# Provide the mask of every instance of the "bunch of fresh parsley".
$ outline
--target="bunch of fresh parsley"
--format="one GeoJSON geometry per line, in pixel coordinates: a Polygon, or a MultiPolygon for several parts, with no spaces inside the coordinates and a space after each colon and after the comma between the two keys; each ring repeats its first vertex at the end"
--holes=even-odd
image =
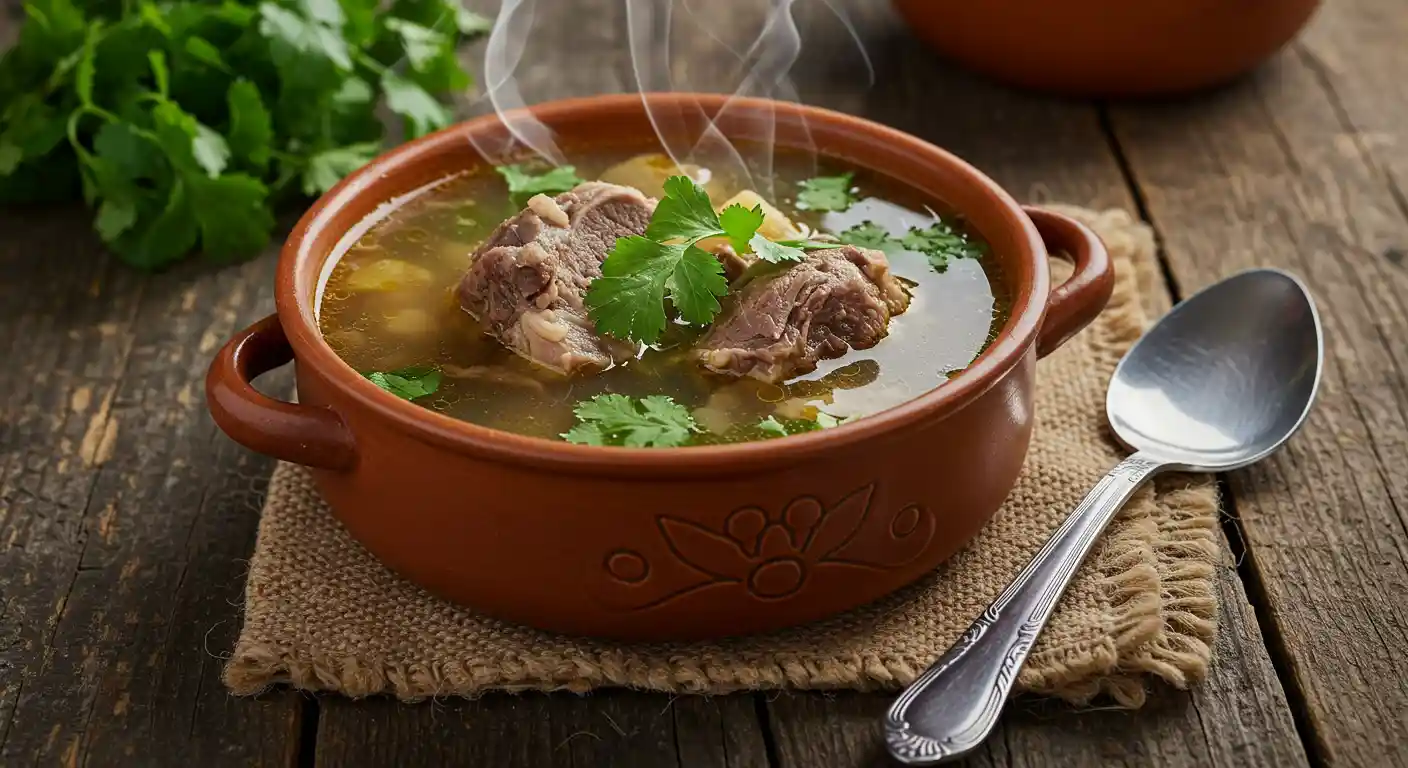
{"type": "Polygon", "coordinates": [[[455,56],[458,41],[488,29],[489,20],[464,10],[457,0],[180,0],[162,3],[143,0],[29,0],[18,41],[0,60],[0,203],[82,197],[95,212],[95,227],[102,240],[126,262],[147,269],[169,264],[197,247],[217,259],[254,255],[268,242],[278,201],[322,193],[380,151],[384,127],[375,112],[381,102],[404,121],[406,135],[417,136],[449,124],[450,112],[432,95],[460,91],[472,84],[455,56]]]}

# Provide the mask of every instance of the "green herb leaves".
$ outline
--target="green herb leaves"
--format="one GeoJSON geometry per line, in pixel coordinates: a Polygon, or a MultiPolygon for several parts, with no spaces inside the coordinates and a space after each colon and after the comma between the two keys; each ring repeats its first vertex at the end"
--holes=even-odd
{"type": "Polygon", "coordinates": [[[902,238],[894,238],[881,226],[868,220],[841,233],[839,237],[841,242],[867,248],[878,249],[890,254],[902,250],[914,251],[925,255],[934,269],[940,273],[946,270],[951,259],[962,258],[979,258],[985,254],[987,246],[983,242],[968,236],[945,221],[936,221],[927,228],[911,228],[902,238]]]}
{"type": "Polygon", "coordinates": [[[376,113],[380,96],[414,136],[449,124],[450,112],[430,94],[467,88],[469,79],[454,55],[459,40],[487,29],[487,20],[463,10],[458,0],[394,0],[382,8],[367,0],[252,0],[107,3],[96,0],[29,0],[19,41],[0,61],[0,202],[72,198],[81,194],[95,212],[94,227],[111,249],[129,263],[146,268],[162,267],[196,247],[222,259],[250,256],[268,243],[276,201],[294,194],[320,195],[379,151],[384,131],[376,113]]]}
{"type": "Polygon", "coordinates": [[[677,447],[686,444],[698,429],[687,408],[674,402],[670,397],[657,395],[636,399],[617,394],[604,394],[580,403],[574,411],[580,423],[561,436],[569,442],[587,445],[641,447],[677,447]]]}
{"type": "Polygon", "coordinates": [[[839,176],[829,177],[816,177],[800,182],[801,189],[796,198],[796,204],[799,209],[821,211],[844,211],[855,201],[852,192],[852,173],[846,173],[839,176]]]}
{"type": "Polygon", "coordinates": [[[840,242],[864,248],[882,250],[888,254],[900,248],[899,242],[891,238],[886,229],[870,221],[866,221],[843,232],[839,236],[840,242]]]}
{"type": "Polygon", "coordinates": [[[440,372],[432,368],[409,368],[391,372],[369,372],[362,374],[371,382],[382,389],[398,397],[409,401],[432,394],[439,388],[442,376],[440,372]]]}
{"type": "Polygon", "coordinates": [[[907,249],[920,252],[926,255],[934,269],[941,272],[946,271],[950,259],[961,258],[978,258],[985,253],[985,244],[970,238],[947,223],[939,220],[926,229],[912,228],[901,240],[902,245],[907,249]]]}
{"type": "Polygon", "coordinates": [[[757,424],[757,429],[770,437],[782,437],[836,427],[850,420],[849,418],[839,418],[818,410],[815,420],[786,418],[780,419],[770,415],[757,424]]]}
{"type": "Polygon", "coordinates": [[[585,181],[577,175],[573,166],[561,166],[540,174],[531,174],[521,165],[510,165],[498,166],[494,169],[503,177],[508,187],[511,198],[515,205],[523,205],[527,199],[538,193],[553,196],[572,189],[585,181]]]}
{"type": "Polygon", "coordinates": [[[698,325],[709,324],[721,309],[718,299],[729,291],[720,261],[696,245],[703,239],[723,236],[740,251],[752,250],[760,259],[773,263],[799,261],[805,256],[800,248],[769,241],[756,233],[765,218],[761,206],[750,209],[734,204],[716,213],[704,189],[686,176],[673,176],[663,184],[664,193],[643,236],[620,237],[602,265],[603,275],[592,282],[585,300],[598,330],[618,338],[653,344],[664,330],[666,322],[665,302],[667,298],[685,322],[698,325]]]}

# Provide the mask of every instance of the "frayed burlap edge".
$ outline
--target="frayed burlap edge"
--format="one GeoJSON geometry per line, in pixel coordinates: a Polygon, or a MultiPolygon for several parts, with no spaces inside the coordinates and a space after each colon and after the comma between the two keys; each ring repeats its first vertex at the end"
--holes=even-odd
{"type": "MultiPolygon", "coordinates": [[[[1206,677],[1217,611],[1213,573],[1217,555],[1217,499],[1211,479],[1172,475],[1138,494],[1108,531],[1091,559],[1103,578],[1107,624],[1080,641],[1033,655],[1018,676],[1019,689],[1083,704],[1103,693],[1125,708],[1142,706],[1150,676],[1182,689],[1206,677]],[[1159,504],[1163,525],[1154,516],[1159,504]]],[[[722,664],[703,658],[672,657],[669,667],[649,666],[605,643],[588,654],[534,652],[492,665],[472,665],[458,661],[406,665],[353,658],[299,657],[286,648],[241,638],[225,670],[224,681],[234,694],[251,695],[281,683],[307,690],[332,690],[353,697],[390,693],[407,702],[462,692],[584,690],[612,686],[669,692],[712,693],[776,688],[873,690],[899,688],[916,678],[933,659],[903,654],[859,654],[822,660],[780,653],[734,655],[722,664]]],[[[1099,345],[1117,359],[1143,331],[1149,318],[1140,303],[1141,291],[1159,290],[1151,233],[1122,210],[1095,212],[1073,207],[1052,206],[1093,226],[1105,239],[1117,261],[1117,281],[1099,345]]],[[[270,484],[270,497],[277,495],[294,468],[281,465],[270,484]]]]}
{"type": "MultiPolygon", "coordinates": [[[[1102,693],[1124,707],[1142,707],[1149,675],[1181,689],[1206,678],[1216,626],[1215,564],[1218,556],[1218,501],[1212,478],[1177,475],[1163,477],[1131,500],[1092,556],[1103,578],[1110,620],[1103,637],[1033,655],[1019,674],[1018,687],[1024,690],[1084,704],[1102,693]],[[1152,512],[1155,503],[1163,507],[1163,526],[1152,512]]],[[[1139,297],[1161,290],[1152,231],[1121,210],[1095,212],[1072,206],[1047,206],[1083,221],[1099,232],[1115,259],[1128,258],[1129,264],[1116,264],[1116,286],[1101,326],[1104,336],[1091,344],[1117,361],[1144,332],[1151,320],[1139,297]]]]}

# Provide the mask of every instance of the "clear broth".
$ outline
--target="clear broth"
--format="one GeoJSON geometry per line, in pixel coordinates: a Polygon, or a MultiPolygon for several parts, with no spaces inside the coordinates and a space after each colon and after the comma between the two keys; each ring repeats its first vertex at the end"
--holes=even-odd
{"type": "MultiPolygon", "coordinates": [[[[727,378],[702,372],[687,353],[703,330],[676,324],[638,359],[595,375],[569,378],[536,367],[482,332],[477,322],[458,307],[454,292],[477,245],[503,220],[517,213],[498,174],[487,170],[453,177],[409,200],[373,226],[344,253],[328,277],[319,300],[319,325],[336,354],[361,373],[432,365],[443,372],[438,391],[413,402],[458,419],[513,433],[555,439],[575,425],[574,406],[595,395],[612,392],[630,396],[667,395],[691,410],[702,430],[693,444],[736,442],[774,437],[756,426],[767,417],[815,420],[818,411],[840,419],[864,417],[920,396],[965,369],[990,343],[1007,319],[1008,301],[992,259],[952,259],[944,272],[936,271],[923,254],[903,250],[888,255],[892,269],[912,290],[910,309],[891,320],[888,337],[870,350],[853,350],[841,358],[821,361],[816,371],[777,386],[750,379],[727,378]],[[398,262],[394,270],[376,264],[388,259],[398,262]]],[[[912,226],[925,227],[937,220],[930,201],[888,177],[856,169],[854,180],[860,200],[843,213],[798,210],[791,194],[768,200],[794,222],[811,230],[836,234],[867,220],[900,237],[912,226]]],[[[791,192],[816,172],[811,157],[779,152],[773,162],[774,187],[791,192]]],[[[576,158],[578,174],[587,179],[638,153],[602,151],[576,158]]],[[[744,186],[715,178],[707,186],[716,205],[744,186]]],[[[853,169],[823,166],[820,176],[853,169]]]]}

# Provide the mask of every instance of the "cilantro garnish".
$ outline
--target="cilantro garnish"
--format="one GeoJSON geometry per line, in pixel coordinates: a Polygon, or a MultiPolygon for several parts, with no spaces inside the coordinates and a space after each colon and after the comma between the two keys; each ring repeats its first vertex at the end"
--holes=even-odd
{"type": "Polygon", "coordinates": [[[585,301],[598,330],[616,337],[651,344],[658,339],[666,324],[665,301],[667,297],[686,323],[708,325],[720,310],[719,298],[729,292],[720,261],[696,245],[705,238],[724,236],[741,251],[752,250],[760,260],[770,263],[802,261],[805,253],[799,248],[766,240],[755,233],[764,219],[761,205],[749,210],[735,203],[716,214],[704,189],[686,176],[672,176],[663,184],[664,193],[643,236],[619,237],[602,265],[603,275],[590,284],[585,301]]]}
{"type": "Polygon", "coordinates": [[[758,430],[775,437],[782,437],[800,434],[821,429],[820,425],[815,421],[806,419],[779,419],[771,415],[757,423],[758,430]]]}
{"type": "Polygon", "coordinates": [[[925,254],[935,270],[941,272],[946,271],[950,259],[961,258],[980,258],[986,251],[985,244],[970,238],[947,223],[939,220],[926,229],[912,228],[900,241],[904,248],[925,254]]]}
{"type": "Polygon", "coordinates": [[[574,412],[580,423],[561,436],[569,442],[586,445],[640,447],[676,447],[684,445],[698,429],[688,409],[676,403],[668,396],[655,395],[637,399],[618,394],[603,394],[578,404],[574,412]]]}
{"type": "Polygon", "coordinates": [[[852,192],[852,173],[846,173],[839,176],[810,178],[799,183],[801,189],[796,198],[797,207],[804,210],[831,211],[844,211],[855,201],[852,192]]]}
{"type": "Polygon", "coordinates": [[[838,236],[841,242],[861,247],[881,250],[889,254],[899,250],[908,250],[924,254],[937,272],[945,272],[951,258],[978,258],[986,253],[986,244],[971,238],[944,221],[937,221],[925,229],[912,228],[901,238],[892,238],[884,228],[870,221],[866,221],[843,232],[838,236]]]}
{"type": "Polygon", "coordinates": [[[775,437],[782,437],[835,427],[847,422],[850,418],[839,418],[818,410],[815,420],[805,419],[777,418],[771,415],[759,422],[757,426],[760,431],[775,437]]]}
{"type": "Polygon", "coordinates": [[[430,368],[407,368],[392,372],[381,372],[377,371],[363,373],[364,377],[380,388],[396,396],[409,401],[432,394],[438,389],[442,377],[440,371],[430,368]]]}
{"type": "Polygon", "coordinates": [[[888,254],[898,250],[902,247],[898,240],[891,238],[887,230],[879,225],[867,220],[841,233],[837,238],[843,243],[855,245],[863,248],[878,249],[888,254]]]}
{"type": "Polygon", "coordinates": [[[798,249],[807,252],[815,250],[832,249],[839,247],[844,243],[840,241],[800,239],[783,240],[775,241],[777,245],[782,245],[798,249]]]}
{"type": "Polygon", "coordinates": [[[461,92],[472,83],[456,57],[458,42],[485,29],[487,20],[463,10],[459,0],[398,0],[382,6],[362,0],[180,0],[118,3],[95,0],[30,0],[19,40],[0,59],[0,203],[83,198],[94,211],[97,234],[122,260],[144,269],[164,266],[196,248],[221,258],[253,256],[268,243],[278,202],[324,192],[379,151],[385,130],[378,116],[379,101],[403,120],[411,137],[448,125],[452,114],[431,94],[461,92]]]}
{"type": "Polygon", "coordinates": [[[568,165],[558,167],[541,174],[532,174],[521,165],[510,165],[498,166],[494,169],[504,178],[514,204],[521,205],[529,198],[537,194],[553,196],[572,189],[585,181],[575,173],[575,167],[568,165]]]}

